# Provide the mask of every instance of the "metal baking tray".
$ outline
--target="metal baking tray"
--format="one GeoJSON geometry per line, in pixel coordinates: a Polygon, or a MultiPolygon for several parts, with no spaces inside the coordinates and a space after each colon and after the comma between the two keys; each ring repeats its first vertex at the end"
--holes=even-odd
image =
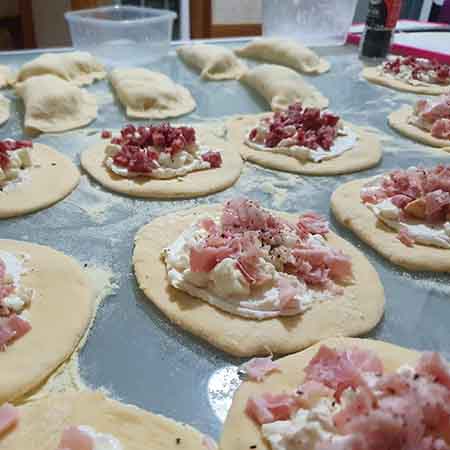
{"type": "MultiPolygon", "coordinates": [[[[336,223],[329,210],[330,195],[340,183],[380,173],[396,167],[450,163],[450,155],[404,139],[389,129],[386,119],[388,113],[405,103],[414,101],[414,95],[397,92],[370,84],[360,77],[362,65],[353,46],[316,49],[332,63],[332,70],[323,76],[306,78],[330,98],[330,107],[345,119],[379,133],[384,147],[383,162],[376,168],[347,176],[325,177],[305,177],[267,170],[248,164],[236,185],[224,192],[193,200],[162,201],[139,200],[108,192],[83,173],[81,185],[63,201],[45,210],[27,216],[0,221],[0,237],[29,241],[50,246],[73,256],[83,263],[113,274],[116,290],[102,304],[90,336],[80,355],[81,374],[86,383],[93,388],[106,387],[114,397],[192,425],[217,438],[234,390],[240,384],[236,368],[242,361],[224,354],[173,325],[146,299],[137,286],[131,263],[134,236],[138,229],[152,219],[168,212],[203,204],[221,202],[235,195],[245,195],[260,201],[264,206],[289,212],[313,209],[328,216],[333,229],[364,252],[380,274],[385,289],[387,302],[384,319],[369,336],[416,349],[434,349],[450,357],[450,276],[408,272],[391,264],[336,223]]],[[[164,72],[190,89],[199,104],[196,111],[175,121],[185,123],[214,120],[220,128],[220,118],[236,114],[261,112],[268,109],[266,102],[236,81],[205,82],[178,60],[172,47],[170,55],[150,68],[164,72]]],[[[99,106],[98,118],[89,128],[57,135],[43,135],[35,141],[50,145],[69,156],[79,165],[79,153],[98,139],[100,129],[118,129],[128,122],[107,81],[102,81],[86,88],[97,95],[99,106]]],[[[23,106],[11,90],[4,94],[12,100],[12,118],[0,130],[0,138],[22,138],[23,106]]],[[[0,53],[0,63],[17,67],[38,55],[38,52],[0,53]]],[[[229,46],[241,46],[245,40],[220,42],[229,46]]]]}

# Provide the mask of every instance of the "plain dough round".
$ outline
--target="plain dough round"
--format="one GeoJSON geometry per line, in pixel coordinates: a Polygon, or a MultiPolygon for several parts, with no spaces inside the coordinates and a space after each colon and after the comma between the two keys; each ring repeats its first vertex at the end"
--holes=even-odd
{"type": "Polygon", "coordinates": [[[28,311],[32,326],[32,330],[16,342],[9,346],[5,352],[0,352],[1,375],[0,380],[0,406],[3,402],[20,399],[36,388],[72,354],[88,328],[93,312],[93,292],[89,280],[76,260],[49,247],[14,240],[0,240],[0,250],[12,253],[29,255],[30,259],[24,266],[30,270],[21,276],[22,286],[34,289],[34,296],[28,311]]]}
{"type": "Polygon", "coordinates": [[[174,421],[161,415],[157,415],[131,405],[127,405],[107,398],[100,392],[83,391],[51,395],[45,398],[20,407],[20,420],[18,426],[0,440],[0,450],[55,450],[58,446],[63,430],[69,426],[90,426],[98,432],[110,434],[117,438],[121,443],[124,450],[141,450],[145,449],[160,450],[198,450],[202,448],[203,435],[192,427],[174,421]]]}
{"type": "Polygon", "coordinates": [[[333,348],[346,349],[357,347],[375,351],[382,360],[386,372],[389,373],[394,371],[404,364],[414,364],[420,356],[418,352],[390,344],[385,342],[366,339],[344,338],[332,338],[317,344],[304,351],[276,360],[282,370],[268,375],[263,382],[244,382],[235,393],[231,407],[225,422],[219,446],[220,450],[241,450],[255,447],[259,450],[270,450],[270,446],[263,438],[259,427],[245,412],[245,406],[250,395],[260,395],[266,392],[279,393],[293,391],[301,384],[304,377],[303,371],[318,350],[320,346],[324,344],[333,348]]]}
{"type": "Polygon", "coordinates": [[[86,171],[103,186],[113,191],[137,197],[154,198],[189,198],[203,196],[223,190],[233,185],[239,177],[242,169],[243,163],[239,154],[233,146],[213,134],[212,130],[206,127],[196,128],[198,142],[214,149],[222,149],[223,165],[219,168],[192,172],[183,177],[164,180],[141,177],[133,179],[125,178],[115,174],[104,165],[106,142],[101,142],[81,153],[81,164],[86,171]]]}
{"type": "Polygon", "coordinates": [[[421,271],[450,272],[450,250],[417,244],[409,248],[397,239],[397,232],[389,228],[377,219],[373,212],[363,204],[360,198],[360,192],[362,188],[371,178],[357,180],[341,185],[333,194],[331,198],[331,208],[338,221],[343,225],[352,230],[361,239],[390,261],[409,270],[421,271]]]}
{"type": "Polygon", "coordinates": [[[450,86],[441,86],[437,85],[423,86],[415,86],[403,81],[395,79],[388,77],[380,76],[378,72],[378,67],[365,67],[362,72],[362,76],[370,82],[401,91],[410,92],[418,94],[433,95],[438,95],[448,93],[450,92],[450,86]]]}
{"type": "Polygon", "coordinates": [[[251,148],[244,142],[250,128],[253,128],[261,118],[267,114],[254,115],[239,116],[230,120],[227,125],[228,134],[228,138],[239,150],[243,159],[267,168],[301,174],[312,175],[337,175],[355,172],[367,169],[378,164],[382,156],[382,151],[380,141],[375,135],[363,131],[354,125],[346,124],[359,136],[359,140],[354,148],[333,159],[320,162],[320,163],[308,161],[304,162],[288,155],[257,150],[251,148]]]}
{"type": "Polygon", "coordinates": [[[389,114],[388,118],[388,122],[391,127],[407,137],[424,144],[435,147],[439,147],[445,151],[450,152],[450,140],[440,139],[433,137],[430,132],[425,131],[414,125],[408,122],[409,117],[413,114],[413,108],[408,105],[404,105],[402,108],[389,114]]]}
{"type": "Polygon", "coordinates": [[[0,125],[2,125],[6,122],[7,122],[10,116],[10,102],[7,98],[0,94],[0,125]]]}
{"type": "MultiPolygon", "coordinates": [[[[331,232],[327,239],[331,246],[342,250],[352,258],[356,283],[346,288],[343,296],[316,304],[303,315],[258,321],[231,315],[170,286],[167,280],[166,267],[160,256],[163,249],[170,244],[188,227],[204,213],[216,214],[221,210],[219,204],[182,211],[158,218],[139,230],[135,240],[135,248],[133,258],[134,268],[139,285],[146,295],[171,321],[222,350],[236,356],[266,355],[270,350],[276,354],[287,354],[303,349],[322,339],[332,336],[360,335],[372,329],[382,317],[384,306],[384,292],[377,273],[362,253],[350,244],[331,232]]],[[[283,214],[289,220],[293,220],[296,216],[283,214]]]]}
{"type": "Polygon", "coordinates": [[[47,207],[63,199],[75,189],[79,182],[80,178],[80,174],[78,170],[71,160],[64,155],[53,149],[43,144],[34,143],[33,148],[31,151],[33,167],[27,169],[30,179],[18,184],[14,189],[7,191],[0,191],[0,219],[18,216],[33,212],[47,207]]]}

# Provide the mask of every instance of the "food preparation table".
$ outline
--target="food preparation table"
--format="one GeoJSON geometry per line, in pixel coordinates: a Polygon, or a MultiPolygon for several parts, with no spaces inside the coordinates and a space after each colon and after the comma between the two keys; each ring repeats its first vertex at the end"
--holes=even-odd
{"type": "MultiPolygon", "coordinates": [[[[378,271],[385,288],[386,308],[384,319],[368,336],[417,349],[433,349],[450,358],[450,276],[408,272],[389,263],[347,230],[337,224],[330,212],[329,203],[331,193],[342,182],[377,174],[396,167],[450,163],[450,155],[405,139],[388,128],[387,113],[417,97],[370,84],[360,77],[362,65],[353,46],[316,50],[332,62],[331,72],[307,79],[330,98],[330,107],[345,119],[380,135],[384,150],[383,162],[374,169],[346,176],[326,177],[305,177],[277,172],[246,164],[240,180],[232,188],[220,193],[193,200],[159,201],[134,199],[106,191],[84,173],[79,187],[63,201],[45,210],[27,216],[0,221],[0,237],[48,245],[77,258],[103,283],[108,276],[112,276],[113,293],[104,300],[80,358],[81,376],[91,388],[105,387],[114,397],[190,424],[217,438],[233,392],[239,383],[237,367],[242,361],[222,353],[173,325],[149,302],[138,288],[131,262],[134,236],[138,229],[152,219],[166,213],[203,204],[221,202],[235,195],[245,195],[258,200],[265,206],[293,213],[312,209],[326,215],[330,220],[332,228],[363,251],[378,271]]],[[[237,81],[205,82],[177,58],[172,48],[168,58],[146,67],[163,72],[190,89],[198,104],[196,112],[172,122],[187,123],[215,120],[218,134],[222,132],[220,119],[235,114],[256,113],[268,110],[266,102],[237,81]]],[[[79,165],[79,153],[99,139],[99,130],[119,128],[128,122],[107,81],[102,81],[86,88],[97,95],[99,106],[98,119],[88,128],[58,135],[42,135],[35,141],[47,144],[68,155],[79,165]]],[[[23,106],[11,90],[3,91],[12,101],[12,115],[8,123],[0,129],[0,138],[23,138],[23,106]]],[[[37,52],[0,53],[0,63],[17,67],[35,57],[37,52]]],[[[226,41],[224,45],[239,46],[245,41],[226,41]]],[[[69,309],[65,320],[70,320],[69,309]]]]}

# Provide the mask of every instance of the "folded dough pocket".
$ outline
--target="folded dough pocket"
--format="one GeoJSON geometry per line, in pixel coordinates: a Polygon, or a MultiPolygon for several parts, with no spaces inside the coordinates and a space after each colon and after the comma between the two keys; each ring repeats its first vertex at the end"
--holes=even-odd
{"type": "Polygon", "coordinates": [[[112,72],[110,76],[112,85],[120,101],[126,109],[126,113],[128,117],[137,118],[160,119],[178,116],[189,113],[197,107],[194,99],[188,89],[174,82],[168,77],[161,73],[155,72],[142,68],[133,68],[131,69],[117,69],[112,72]]]}
{"type": "Polygon", "coordinates": [[[30,78],[16,86],[17,94],[23,99],[25,106],[25,117],[24,124],[27,132],[60,132],[85,126],[95,119],[97,115],[97,103],[94,95],[90,94],[85,90],[78,87],[53,75],[43,75],[30,78]]]}
{"type": "Polygon", "coordinates": [[[314,52],[310,49],[295,41],[286,39],[256,39],[243,47],[235,50],[235,54],[239,56],[264,61],[289,67],[300,72],[318,74],[326,72],[330,69],[330,64],[325,60],[321,58],[314,52]]]}
{"type": "Polygon", "coordinates": [[[201,74],[201,78],[208,80],[215,80],[238,79],[247,69],[246,65],[238,59],[230,49],[214,45],[209,45],[200,44],[196,45],[189,45],[183,46],[177,49],[177,54],[186,64],[199,70],[201,74]]]}
{"type": "Polygon", "coordinates": [[[64,80],[69,81],[77,85],[83,85],[90,84],[96,80],[105,79],[106,73],[104,66],[88,52],[70,52],[68,53],[50,53],[44,54],[33,60],[23,65],[17,75],[17,82],[21,82],[34,76],[49,74],[54,75],[64,80]]]}
{"type": "Polygon", "coordinates": [[[270,103],[271,107],[274,111],[287,109],[290,104],[300,102],[304,107],[325,108],[329,105],[329,100],[314,87],[305,81],[301,75],[289,68],[281,66],[269,64],[264,64],[256,67],[245,73],[240,79],[240,81],[254,89],[270,103]]]}

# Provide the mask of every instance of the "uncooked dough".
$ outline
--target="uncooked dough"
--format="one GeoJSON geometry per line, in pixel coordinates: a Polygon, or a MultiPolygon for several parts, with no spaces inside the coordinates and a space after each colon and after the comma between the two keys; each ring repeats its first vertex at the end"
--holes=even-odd
{"type": "Polygon", "coordinates": [[[331,198],[331,209],[339,222],[353,231],[361,239],[394,264],[401,266],[409,270],[421,271],[450,272],[450,250],[417,244],[412,247],[408,247],[397,239],[397,232],[388,227],[378,220],[374,214],[360,199],[360,192],[362,188],[371,178],[361,179],[341,185],[333,194],[331,198]]]}
{"type": "Polygon", "coordinates": [[[370,82],[401,91],[411,92],[417,94],[438,95],[450,92],[450,86],[431,85],[427,86],[421,85],[413,85],[405,81],[399,80],[393,77],[380,75],[378,67],[365,67],[362,72],[362,76],[370,82]]]}
{"type": "Polygon", "coordinates": [[[115,69],[110,75],[111,82],[121,103],[126,107],[126,113],[128,117],[135,118],[161,119],[179,116],[193,111],[196,107],[196,103],[188,89],[174,82],[167,76],[161,73],[142,68],[131,68],[129,69],[115,69]]]}
{"type": "Polygon", "coordinates": [[[23,100],[25,105],[25,128],[28,133],[44,132],[48,133],[55,132],[61,132],[85,126],[94,120],[97,115],[97,104],[95,96],[76,86],[53,75],[32,76],[23,82],[16,85],[16,91],[23,100]]]}
{"type": "MultiPolygon", "coordinates": [[[[269,319],[262,321],[247,319],[224,312],[199,299],[190,296],[184,292],[170,287],[167,280],[166,267],[160,256],[163,249],[174,241],[183,231],[204,214],[216,214],[220,212],[219,204],[181,211],[157,218],[139,230],[136,237],[133,259],[135,273],[140,287],[148,298],[175,324],[224,351],[236,356],[264,355],[271,351],[276,354],[286,354],[305,348],[322,339],[332,336],[350,336],[362,334],[372,329],[380,321],[384,307],[384,292],[377,273],[363,254],[350,244],[330,231],[327,237],[328,244],[343,251],[352,258],[355,283],[346,287],[343,295],[329,301],[313,304],[312,308],[302,315],[269,319]]],[[[279,214],[292,222],[297,216],[286,214],[279,214]]]]}
{"type": "Polygon", "coordinates": [[[198,69],[202,78],[206,80],[220,80],[237,79],[247,70],[247,66],[237,58],[231,50],[227,48],[215,45],[199,44],[187,45],[177,48],[176,52],[181,59],[188,65],[198,69]]]}
{"type": "Polygon", "coordinates": [[[238,151],[229,143],[217,137],[213,131],[215,125],[209,126],[195,126],[198,143],[209,147],[214,150],[221,150],[223,162],[221,168],[196,171],[179,178],[165,179],[152,179],[143,177],[127,178],[114,174],[104,164],[106,142],[101,142],[86,150],[81,155],[81,163],[83,168],[102,185],[110,190],[136,197],[155,198],[189,198],[202,196],[223,190],[233,185],[239,177],[242,169],[243,163],[238,151]]]}
{"type": "Polygon", "coordinates": [[[260,395],[267,392],[280,393],[294,391],[304,378],[303,370],[318,351],[320,345],[326,345],[333,348],[348,349],[355,347],[372,350],[378,355],[383,362],[386,373],[394,372],[403,364],[414,364],[420,356],[418,352],[381,341],[367,339],[343,338],[332,338],[317,344],[301,352],[277,360],[280,370],[273,373],[266,377],[264,381],[259,383],[251,382],[244,382],[235,393],[230,410],[225,422],[219,446],[220,450],[240,450],[254,448],[261,450],[271,450],[271,446],[262,436],[259,425],[249,418],[245,412],[245,406],[250,395],[260,395]]]}
{"type": "Polygon", "coordinates": [[[435,138],[437,137],[432,136],[430,132],[422,129],[408,122],[409,117],[413,114],[413,108],[408,105],[404,105],[402,108],[389,114],[388,118],[388,122],[391,127],[409,138],[427,145],[441,148],[445,151],[450,152],[450,140],[435,138]]]}
{"type": "Polygon", "coordinates": [[[10,116],[10,102],[7,98],[0,94],[0,125],[4,124],[9,118],[10,116]]]}
{"type": "Polygon", "coordinates": [[[24,64],[17,74],[17,82],[22,82],[31,77],[49,74],[54,75],[66,81],[72,82],[78,86],[92,84],[95,80],[99,80],[106,77],[106,72],[104,66],[88,52],[75,51],[67,53],[46,53],[41,55],[35,59],[24,64]]]}
{"type": "Polygon", "coordinates": [[[0,88],[4,88],[11,84],[13,82],[14,76],[12,71],[9,67],[9,66],[4,65],[0,65],[0,88]]]}
{"type": "Polygon", "coordinates": [[[320,74],[326,72],[330,69],[330,64],[325,60],[319,57],[315,52],[296,41],[288,39],[262,38],[264,39],[255,39],[243,47],[233,51],[239,56],[260,60],[271,63],[287,66],[300,72],[315,74],[320,74]]]}
{"type": "Polygon", "coordinates": [[[61,200],[71,193],[79,183],[80,173],[74,164],[69,158],[48,146],[42,144],[34,143],[30,152],[33,166],[28,169],[24,180],[16,184],[0,190],[0,219],[18,216],[33,212],[47,207],[61,200]]]}
{"type": "Polygon", "coordinates": [[[83,391],[58,394],[53,394],[43,399],[19,407],[20,418],[18,426],[0,440],[0,450],[53,450],[57,449],[63,430],[70,426],[89,426],[98,432],[112,435],[121,442],[123,450],[141,450],[145,449],[160,450],[201,450],[204,437],[201,433],[188,425],[182,424],[163,416],[148,412],[132,405],[124,404],[106,397],[101,392],[83,391]]]}
{"type": "Polygon", "coordinates": [[[0,403],[21,399],[29,392],[37,387],[69,357],[75,349],[88,328],[93,312],[93,290],[87,277],[78,263],[72,258],[48,247],[19,241],[7,240],[0,240],[0,250],[17,254],[23,253],[31,257],[25,266],[28,271],[22,275],[21,286],[34,289],[34,294],[30,307],[27,311],[32,325],[32,330],[23,337],[9,346],[5,352],[0,352],[0,365],[2,369],[0,380],[0,403]]]}
{"type": "Polygon", "coordinates": [[[262,64],[246,72],[240,79],[240,81],[254,89],[265,98],[270,105],[272,110],[275,111],[286,109],[292,103],[300,102],[305,107],[326,108],[329,103],[328,99],[321,94],[316,88],[305,81],[302,76],[295,71],[289,68],[277,65],[267,64],[262,64]]]}
{"type": "Polygon", "coordinates": [[[227,125],[228,132],[227,137],[240,152],[242,157],[246,160],[265,167],[277,170],[310,175],[335,175],[355,172],[375,166],[380,160],[382,156],[382,151],[380,141],[375,135],[363,131],[359,128],[353,125],[346,123],[345,125],[353,130],[357,134],[359,138],[354,148],[333,159],[323,161],[319,163],[310,161],[301,161],[294,157],[288,155],[263,151],[254,149],[245,144],[245,139],[250,129],[254,128],[260,119],[268,114],[260,114],[258,115],[249,115],[237,116],[231,119],[227,125]]]}

